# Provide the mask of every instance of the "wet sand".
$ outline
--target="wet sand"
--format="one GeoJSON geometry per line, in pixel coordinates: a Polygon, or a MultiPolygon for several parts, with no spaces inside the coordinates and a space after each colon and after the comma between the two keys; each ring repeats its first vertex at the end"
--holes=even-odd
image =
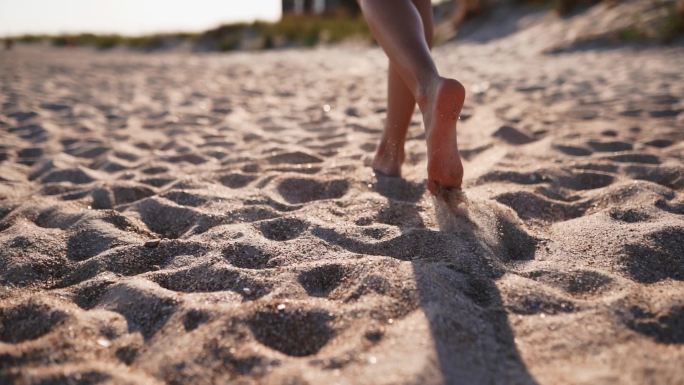
{"type": "Polygon", "coordinates": [[[469,93],[458,130],[465,166],[466,201],[455,210],[433,202],[425,188],[425,143],[419,113],[410,127],[404,178],[376,178],[368,167],[382,128],[385,109],[385,58],[378,49],[348,47],[223,55],[105,53],[20,47],[0,55],[0,383],[234,384],[684,384],[684,141],[684,56],[681,48],[593,50],[548,55],[499,41],[485,44],[451,43],[435,49],[439,69],[464,81],[469,93]]]}

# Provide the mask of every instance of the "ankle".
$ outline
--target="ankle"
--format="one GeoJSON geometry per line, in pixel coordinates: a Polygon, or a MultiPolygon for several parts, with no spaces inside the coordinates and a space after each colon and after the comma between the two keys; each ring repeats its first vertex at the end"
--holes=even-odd
{"type": "Polygon", "coordinates": [[[416,92],[415,98],[418,105],[421,111],[429,105],[433,101],[438,90],[440,85],[444,79],[442,77],[435,75],[436,76],[431,76],[425,80],[421,81],[416,92]]]}
{"type": "Polygon", "coordinates": [[[382,140],[378,146],[375,154],[379,157],[394,159],[395,158],[403,158],[404,150],[403,143],[399,143],[382,140]]]}

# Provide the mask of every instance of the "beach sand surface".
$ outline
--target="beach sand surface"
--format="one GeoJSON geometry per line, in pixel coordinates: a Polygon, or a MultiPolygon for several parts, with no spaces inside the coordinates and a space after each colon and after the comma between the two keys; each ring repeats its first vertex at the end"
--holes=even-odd
{"type": "Polygon", "coordinates": [[[551,55],[529,48],[520,37],[483,43],[465,41],[438,46],[434,55],[441,71],[464,82],[469,93],[459,126],[459,143],[465,166],[465,201],[455,207],[433,201],[425,189],[426,155],[422,123],[418,111],[409,130],[403,178],[375,177],[369,166],[384,123],[386,58],[378,48],[345,47],[238,54],[140,53],[20,47],[0,55],[0,384],[607,384],[684,384],[684,52],[682,48],[572,50],[551,55]]]}

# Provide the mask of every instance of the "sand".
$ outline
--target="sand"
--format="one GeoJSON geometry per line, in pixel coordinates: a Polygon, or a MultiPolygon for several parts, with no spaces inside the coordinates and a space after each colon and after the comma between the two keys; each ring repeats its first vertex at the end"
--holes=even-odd
{"type": "Polygon", "coordinates": [[[465,161],[465,201],[454,208],[433,200],[425,190],[425,142],[419,114],[410,128],[404,178],[375,177],[368,166],[381,130],[385,109],[384,56],[378,49],[346,47],[221,55],[197,55],[181,52],[144,54],[22,47],[0,54],[0,383],[7,384],[671,384],[684,384],[684,77],[683,48],[572,50],[550,55],[529,47],[521,36],[484,43],[464,41],[440,46],[434,54],[442,72],[461,78],[469,92],[460,125],[459,141],[465,161]]]}

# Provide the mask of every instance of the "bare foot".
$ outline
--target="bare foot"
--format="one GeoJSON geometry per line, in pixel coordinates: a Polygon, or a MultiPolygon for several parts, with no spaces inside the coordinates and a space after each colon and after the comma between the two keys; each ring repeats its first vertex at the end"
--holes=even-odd
{"type": "Polygon", "coordinates": [[[401,145],[397,144],[392,144],[383,138],[379,145],[374,159],[372,165],[373,170],[387,176],[401,176],[401,167],[405,157],[403,143],[401,145]]]}
{"type": "Polygon", "coordinates": [[[441,78],[435,85],[433,89],[428,95],[422,108],[426,132],[428,159],[428,177],[427,188],[433,195],[444,196],[450,189],[461,189],[463,174],[463,165],[458,151],[456,126],[465,98],[465,89],[461,83],[453,79],[441,78]]]}

